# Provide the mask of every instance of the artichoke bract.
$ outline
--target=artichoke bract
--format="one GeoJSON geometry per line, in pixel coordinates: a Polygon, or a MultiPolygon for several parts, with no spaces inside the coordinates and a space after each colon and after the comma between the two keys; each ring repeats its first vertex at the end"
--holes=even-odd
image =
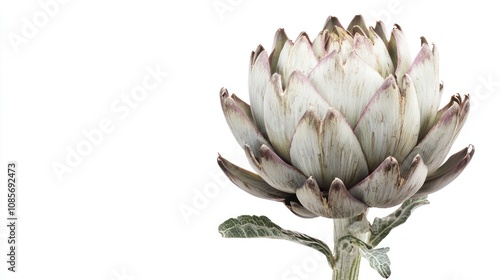
{"type": "Polygon", "coordinates": [[[283,29],[277,30],[273,50],[269,53],[260,45],[251,53],[249,75],[249,105],[223,87],[220,93],[221,105],[228,124],[235,138],[245,151],[249,161],[256,173],[243,169],[219,155],[217,163],[231,181],[246,192],[258,197],[283,202],[292,212],[301,217],[351,218],[364,212],[370,207],[388,208],[398,205],[410,198],[422,196],[438,191],[457,177],[469,163],[475,148],[471,145],[445,159],[466,120],[470,106],[468,95],[453,95],[445,106],[439,109],[444,85],[439,80],[439,55],[437,47],[428,43],[425,38],[421,37],[421,49],[413,60],[410,54],[409,45],[400,27],[396,24],[388,38],[383,23],[377,22],[376,27],[367,27],[361,16],[356,16],[345,29],[335,17],[329,17],[323,29],[312,42],[306,33],[301,33],[295,41],[290,40],[283,29]]]}

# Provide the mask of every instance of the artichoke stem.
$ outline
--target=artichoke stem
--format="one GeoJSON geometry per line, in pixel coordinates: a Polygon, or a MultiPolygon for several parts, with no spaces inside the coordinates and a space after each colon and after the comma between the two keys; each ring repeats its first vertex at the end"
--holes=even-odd
{"type": "Polygon", "coordinates": [[[361,255],[360,249],[356,246],[351,245],[346,239],[342,240],[342,237],[349,235],[357,238],[365,242],[367,238],[367,233],[359,232],[353,232],[353,224],[358,222],[358,226],[368,222],[364,213],[356,217],[344,219],[334,219],[334,242],[335,262],[332,280],[358,280],[360,267],[361,255]]]}

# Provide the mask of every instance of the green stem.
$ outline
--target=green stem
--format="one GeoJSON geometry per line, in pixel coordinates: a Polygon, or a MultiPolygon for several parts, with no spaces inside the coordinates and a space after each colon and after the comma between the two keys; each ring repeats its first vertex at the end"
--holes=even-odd
{"type": "Polygon", "coordinates": [[[346,239],[340,240],[345,236],[349,235],[357,238],[363,241],[367,240],[367,234],[362,231],[358,232],[353,232],[353,224],[360,221],[359,225],[366,226],[368,222],[366,219],[365,212],[357,217],[345,219],[334,219],[334,239],[335,261],[332,280],[358,280],[359,274],[359,269],[361,258],[361,253],[357,246],[352,246],[346,239]]]}

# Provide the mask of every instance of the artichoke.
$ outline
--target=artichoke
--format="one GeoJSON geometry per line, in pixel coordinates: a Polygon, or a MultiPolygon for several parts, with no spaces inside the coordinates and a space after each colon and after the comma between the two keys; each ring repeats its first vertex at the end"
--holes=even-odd
{"type": "Polygon", "coordinates": [[[445,159],[466,120],[470,106],[468,95],[453,95],[448,103],[439,109],[444,85],[439,80],[438,49],[421,36],[421,48],[415,59],[411,59],[409,46],[400,26],[395,25],[388,39],[383,23],[377,22],[376,27],[367,27],[361,16],[356,16],[345,29],[336,17],[329,17],[322,30],[312,42],[306,33],[301,33],[293,43],[281,28],[275,34],[274,47],[270,54],[260,45],[251,53],[249,72],[249,105],[223,87],[219,96],[225,118],[235,138],[245,151],[250,164],[256,173],[241,168],[219,155],[217,163],[231,181],[246,192],[258,197],[282,202],[296,215],[306,218],[321,216],[334,219],[356,217],[371,207],[386,208],[398,205],[410,198],[428,195],[441,189],[457,177],[469,163],[474,153],[474,147],[470,145],[445,159]]]}

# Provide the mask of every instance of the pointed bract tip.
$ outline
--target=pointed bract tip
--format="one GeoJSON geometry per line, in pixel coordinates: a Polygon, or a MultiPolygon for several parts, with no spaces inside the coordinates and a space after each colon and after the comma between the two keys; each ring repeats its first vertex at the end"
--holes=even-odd
{"type": "Polygon", "coordinates": [[[402,31],[402,29],[400,25],[398,24],[394,24],[393,29],[393,30],[397,30],[402,31]]]}
{"type": "Polygon", "coordinates": [[[331,16],[329,16],[325,22],[323,29],[323,30],[327,30],[331,32],[336,28],[334,27],[339,27],[343,29],[344,29],[337,17],[331,16]]]}
{"type": "Polygon", "coordinates": [[[428,46],[428,42],[424,36],[422,36],[420,37],[421,43],[421,45],[427,44],[428,46]]]}
{"type": "Polygon", "coordinates": [[[310,188],[314,188],[317,187],[317,183],[315,179],[314,180],[313,176],[310,176],[306,181],[304,185],[304,187],[310,188]]]}
{"type": "Polygon", "coordinates": [[[309,44],[313,44],[312,43],[308,34],[304,31],[302,31],[297,37],[295,41],[296,42],[298,42],[300,39],[305,38],[306,38],[309,43],[309,44]]]}
{"type": "Polygon", "coordinates": [[[345,188],[345,186],[342,180],[336,177],[332,182],[330,185],[330,191],[334,191],[338,192],[339,191],[343,188],[345,188]]]}
{"type": "Polygon", "coordinates": [[[253,65],[256,61],[260,54],[265,51],[264,47],[262,45],[258,45],[255,51],[252,51],[251,54],[250,58],[251,60],[251,65],[253,65]]]}
{"type": "Polygon", "coordinates": [[[423,160],[421,156],[419,155],[421,154],[417,154],[413,159],[411,165],[412,166],[420,164],[420,162],[424,161],[423,160]]]}
{"type": "Polygon", "coordinates": [[[474,145],[470,144],[469,144],[467,148],[468,148],[467,153],[470,154],[470,158],[471,157],[473,156],[475,152],[475,148],[474,145]]]}
{"type": "Polygon", "coordinates": [[[229,94],[227,88],[223,87],[222,87],[220,91],[220,96],[221,98],[225,98],[229,96],[229,94]]]}
{"type": "Polygon", "coordinates": [[[275,44],[280,41],[285,41],[289,39],[286,33],[284,28],[280,28],[276,31],[275,36],[275,41],[274,39],[275,44]]]}

